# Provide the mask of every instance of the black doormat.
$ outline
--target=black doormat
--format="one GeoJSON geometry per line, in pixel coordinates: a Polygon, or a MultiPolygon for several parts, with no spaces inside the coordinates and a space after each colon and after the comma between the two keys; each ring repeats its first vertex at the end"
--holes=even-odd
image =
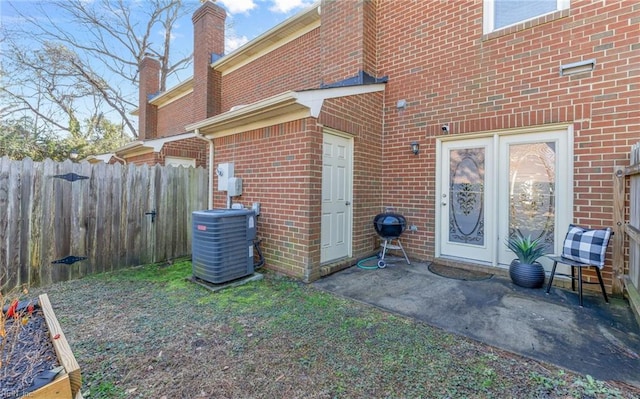
{"type": "Polygon", "coordinates": [[[439,264],[435,263],[431,263],[428,267],[429,271],[433,273],[442,277],[460,280],[469,281],[477,281],[489,279],[493,277],[493,274],[488,273],[480,271],[468,270],[439,264]]]}

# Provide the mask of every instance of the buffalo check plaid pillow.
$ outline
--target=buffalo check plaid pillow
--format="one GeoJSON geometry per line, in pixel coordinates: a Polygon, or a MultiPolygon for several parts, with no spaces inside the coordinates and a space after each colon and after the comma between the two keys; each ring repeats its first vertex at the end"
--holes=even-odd
{"type": "Polygon", "coordinates": [[[577,226],[571,224],[565,239],[563,247],[562,257],[576,261],[599,267],[601,270],[604,266],[606,249],[611,235],[611,228],[601,229],[588,229],[577,226]]]}

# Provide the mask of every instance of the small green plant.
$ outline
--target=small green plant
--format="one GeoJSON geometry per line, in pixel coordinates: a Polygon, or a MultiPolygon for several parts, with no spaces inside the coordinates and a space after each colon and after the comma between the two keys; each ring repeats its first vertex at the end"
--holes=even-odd
{"type": "Polygon", "coordinates": [[[92,398],[122,398],[127,395],[124,389],[119,387],[111,381],[102,381],[93,389],[89,391],[92,398]]]}
{"type": "Polygon", "coordinates": [[[551,376],[547,376],[540,374],[536,372],[532,372],[530,375],[531,380],[546,390],[550,391],[567,386],[564,378],[565,374],[561,369],[558,373],[557,377],[551,376]]]}
{"type": "Polygon", "coordinates": [[[574,388],[578,388],[571,393],[575,395],[604,398],[622,398],[620,391],[614,388],[608,387],[603,381],[595,380],[591,375],[586,375],[586,379],[579,378],[572,384],[574,388]]]}
{"type": "Polygon", "coordinates": [[[509,249],[515,253],[520,263],[529,264],[533,264],[535,261],[546,253],[546,245],[538,238],[533,240],[530,235],[526,237],[522,235],[518,230],[517,232],[510,236],[507,241],[506,244],[509,249]]]}

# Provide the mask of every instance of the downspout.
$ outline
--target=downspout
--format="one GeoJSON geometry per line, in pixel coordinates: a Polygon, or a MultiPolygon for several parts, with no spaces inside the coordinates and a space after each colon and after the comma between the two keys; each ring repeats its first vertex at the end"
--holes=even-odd
{"type": "Polygon", "coordinates": [[[112,157],[119,161],[121,161],[125,166],[127,163],[126,159],[122,158],[118,156],[114,153],[113,155],[112,153],[112,157]]]}
{"type": "Polygon", "coordinates": [[[213,200],[214,168],[214,143],[213,139],[210,139],[199,133],[199,129],[195,129],[195,135],[196,137],[209,142],[209,180],[208,205],[208,209],[213,209],[213,200]]]}

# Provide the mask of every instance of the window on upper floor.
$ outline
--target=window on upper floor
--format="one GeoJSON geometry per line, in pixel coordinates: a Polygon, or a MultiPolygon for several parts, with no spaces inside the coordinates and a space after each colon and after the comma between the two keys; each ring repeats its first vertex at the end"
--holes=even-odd
{"type": "Polygon", "coordinates": [[[483,21],[484,26],[483,31],[485,34],[541,16],[557,11],[569,8],[570,0],[484,0],[483,21]]]}

